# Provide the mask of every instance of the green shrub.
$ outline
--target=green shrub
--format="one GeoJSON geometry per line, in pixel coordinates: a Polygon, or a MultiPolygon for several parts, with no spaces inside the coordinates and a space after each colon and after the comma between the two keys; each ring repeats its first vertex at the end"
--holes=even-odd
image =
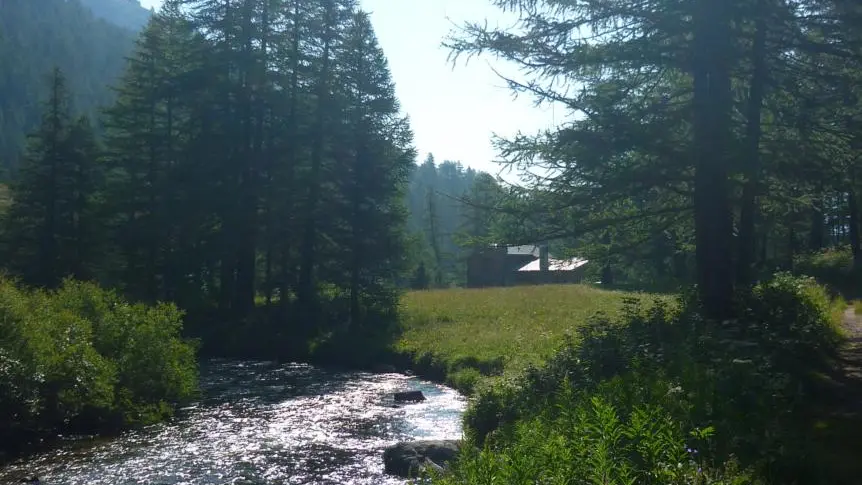
{"type": "Polygon", "coordinates": [[[179,338],[183,314],[173,306],[162,304],[152,307],[128,303],[111,291],[103,290],[92,284],[66,281],[60,289],[54,292],[21,290],[8,280],[0,280],[0,408],[11,411],[0,427],[0,443],[28,442],[55,432],[96,432],[130,425],[151,423],[171,414],[172,404],[192,398],[196,390],[197,371],[193,346],[179,338]]]}
{"type": "MultiPolygon", "coordinates": [[[[623,416],[632,416],[640,409],[662,409],[680,426],[690,429],[713,427],[716,431],[709,444],[699,448],[702,455],[719,464],[738,459],[743,467],[754,467],[763,478],[775,479],[791,477],[811,484],[819,471],[808,462],[811,407],[815,406],[817,389],[811,376],[814,371],[828,369],[841,341],[828,294],[812,280],[782,274],[757,286],[752,292],[739,296],[736,321],[716,322],[702,318],[694,297],[684,294],[673,308],[659,301],[646,309],[631,299],[619,320],[597,314],[587,325],[581,326],[543,366],[529,368],[524,375],[507,384],[482,390],[466,415],[465,422],[469,438],[479,445],[505,451],[521,445],[525,423],[536,426],[536,419],[555,423],[569,412],[587,412],[597,395],[623,416]],[[559,395],[576,392],[580,399],[561,400],[559,395]]],[[[678,483],[674,480],[637,483],[678,483]]]]}
{"type": "Polygon", "coordinates": [[[174,305],[161,303],[153,306],[128,303],[112,291],[102,290],[93,284],[68,281],[52,296],[56,311],[78,314],[90,321],[94,329],[93,348],[116,364],[118,376],[116,390],[119,399],[116,403],[128,423],[145,423],[161,419],[169,409],[168,404],[183,401],[194,395],[197,383],[196,363],[193,346],[179,338],[182,327],[182,313],[174,305]]]}
{"type": "Polygon", "coordinates": [[[859,272],[854,270],[853,257],[850,246],[840,246],[828,248],[818,252],[799,255],[794,258],[794,268],[797,273],[814,277],[823,284],[827,285],[832,289],[846,296],[859,296],[860,286],[862,282],[862,276],[859,272]]]}
{"type": "Polygon", "coordinates": [[[468,395],[473,393],[477,385],[481,380],[483,376],[482,372],[478,369],[473,367],[466,367],[447,374],[447,384],[463,393],[468,395]]]}
{"type": "Polygon", "coordinates": [[[685,431],[683,426],[666,410],[654,404],[635,405],[628,413],[620,413],[613,403],[619,393],[620,382],[593,394],[576,391],[570,386],[563,386],[564,393],[556,399],[557,406],[550,412],[516,422],[506,442],[498,446],[486,446],[482,449],[466,447],[465,452],[453,468],[453,474],[437,479],[440,484],[521,484],[550,483],[681,484],[752,484],[757,483],[750,475],[739,470],[734,459],[716,467],[697,450],[699,445],[708,442],[712,429],[685,431]]]}

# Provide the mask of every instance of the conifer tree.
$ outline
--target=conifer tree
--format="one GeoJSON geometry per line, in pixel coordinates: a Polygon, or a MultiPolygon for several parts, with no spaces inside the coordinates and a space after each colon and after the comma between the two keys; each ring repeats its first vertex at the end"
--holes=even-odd
{"type": "Polygon", "coordinates": [[[195,44],[195,35],[178,12],[176,3],[168,2],[165,8],[153,18],[139,39],[136,51],[130,59],[121,84],[117,89],[118,99],[106,112],[106,164],[109,171],[106,205],[112,210],[111,224],[114,243],[120,254],[118,278],[132,295],[151,301],[175,297],[181,285],[179,276],[195,269],[186,266],[192,261],[190,248],[177,246],[181,237],[187,245],[188,239],[183,233],[197,222],[189,214],[195,207],[184,182],[192,176],[201,175],[193,165],[197,156],[188,153],[191,131],[195,129],[190,112],[198,90],[194,59],[189,51],[195,44]]]}
{"type": "Polygon", "coordinates": [[[97,186],[96,165],[98,149],[92,129],[86,116],[73,121],[71,117],[70,96],[63,73],[56,67],[50,77],[50,93],[46,103],[40,128],[30,136],[28,150],[18,178],[12,188],[11,195],[13,202],[7,215],[6,236],[6,252],[10,267],[28,284],[51,288],[59,284],[63,277],[91,278],[97,244],[100,239],[92,206],[97,186]]]}
{"type": "Polygon", "coordinates": [[[406,216],[403,197],[409,171],[415,157],[412,147],[412,134],[405,118],[401,116],[385,57],[377,42],[368,14],[360,11],[355,13],[347,26],[344,48],[336,59],[340,87],[349,125],[345,139],[350,140],[338,182],[339,192],[344,194],[339,217],[345,230],[343,247],[350,261],[347,266],[350,315],[350,322],[363,322],[363,298],[369,306],[376,299],[384,299],[389,296],[380,281],[393,281],[403,267],[404,239],[406,216]]]}
{"type": "Polygon", "coordinates": [[[281,309],[268,315],[277,318],[286,333],[310,336],[325,322],[343,317],[323,314],[339,306],[320,306],[321,292],[328,288],[327,298],[343,298],[351,321],[362,322],[369,308],[390,308],[395,304],[390,283],[402,269],[405,252],[402,237],[404,184],[413,158],[407,119],[401,118],[384,57],[376,43],[369,21],[352,0],[297,1],[293,0],[170,0],[146,29],[129,64],[115,105],[106,112],[109,177],[105,207],[112,208],[113,240],[122,260],[120,279],[131,293],[147,299],[171,299],[199,309],[220,309],[219,314],[236,321],[253,314],[257,296],[281,309]]]}

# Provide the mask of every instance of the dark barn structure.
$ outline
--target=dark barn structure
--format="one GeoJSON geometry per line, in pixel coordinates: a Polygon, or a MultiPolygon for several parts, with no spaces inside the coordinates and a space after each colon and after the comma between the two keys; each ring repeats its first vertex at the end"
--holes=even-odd
{"type": "Polygon", "coordinates": [[[577,258],[566,260],[558,260],[550,257],[547,244],[513,246],[497,245],[475,251],[467,260],[467,286],[472,288],[510,286],[521,285],[579,283],[583,280],[583,269],[587,261],[577,258]]]}

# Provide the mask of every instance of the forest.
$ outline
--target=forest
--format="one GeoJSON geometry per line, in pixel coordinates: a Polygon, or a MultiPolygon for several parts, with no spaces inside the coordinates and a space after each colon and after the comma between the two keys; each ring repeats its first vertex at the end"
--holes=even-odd
{"type": "Polygon", "coordinates": [[[195,397],[196,356],[299,359],[342,363],[411,359],[415,368],[439,366],[441,375],[468,370],[473,401],[464,421],[470,448],[442,483],[531,483],[580,477],[598,483],[788,483],[840,483],[828,458],[848,437],[818,434],[821,426],[854,429],[834,416],[832,378],[846,344],[846,301],[858,298],[862,276],[860,138],[862,107],[862,6],[851,0],[652,0],[648,1],[488,0],[499,9],[519,14],[520,22],[508,30],[467,22],[443,41],[455,66],[474,56],[493,56],[519,66],[520,75],[505,80],[513,92],[567,107],[569,117],[555,129],[494,140],[501,157],[522,178],[515,184],[427,153],[422,164],[369,15],[353,0],[167,0],[138,34],[135,23],[117,26],[79,0],[51,2],[49,12],[17,0],[0,6],[0,157],[8,184],[0,226],[0,252],[6,277],[1,285],[0,379],[14,383],[0,398],[19,418],[0,429],[0,439],[35,441],[53,429],[113,430],[164,419],[176,404],[195,397]],[[490,243],[524,244],[551,240],[554,251],[590,259],[588,273],[608,289],[636,290],[611,311],[558,324],[567,332],[556,350],[501,380],[499,367],[518,359],[516,342],[497,343],[495,331],[452,338],[452,346],[484,337],[490,364],[437,347],[396,354],[390,344],[412,330],[440,336],[452,321],[434,321],[441,308],[411,320],[402,297],[467,306],[462,326],[479,317],[463,293],[426,293],[464,285],[466,257],[490,243]],[[646,303],[645,291],[664,295],[646,303]],[[160,351],[143,353],[141,341],[160,351]]]}
{"type": "Polygon", "coordinates": [[[100,20],[80,2],[49,2],[53,10],[40,10],[33,1],[2,3],[4,74],[4,150],[9,182],[0,243],[9,290],[5,295],[10,325],[2,335],[2,357],[14,363],[7,380],[19,383],[0,396],[20,417],[2,428],[5,443],[34,441],[53,429],[109,429],[160,419],[173,405],[194,395],[195,351],[259,356],[306,356],[309,341],[328,332],[380,334],[394,325],[398,277],[408,269],[406,189],[415,161],[411,129],[399,107],[384,55],[378,45],[368,17],[354,1],[228,2],[173,0],[165,4],[138,35],[100,20]],[[144,356],[124,339],[132,339],[165,350],[144,356]],[[55,338],[65,332],[83,338],[74,348],[55,338]],[[52,301],[35,321],[27,309],[52,301]],[[124,374],[124,367],[137,359],[136,375],[124,374]],[[130,328],[115,327],[128,311],[130,328]],[[164,386],[145,386],[161,374],[164,386]],[[29,50],[40,60],[32,63],[23,54],[29,50]],[[67,318],[69,312],[82,314],[82,322],[67,318]],[[45,386],[37,384],[42,374],[49,376],[45,386]]]}
{"type": "Polygon", "coordinates": [[[190,311],[213,309],[238,321],[251,315],[257,298],[278,311],[295,316],[311,329],[319,319],[321,294],[343,302],[352,322],[361,323],[367,310],[392,298],[389,286],[405,261],[403,190],[414,160],[409,127],[399,111],[385,62],[366,16],[353,5],[251,5],[223,11],[207,2],[167,2],[142,33],[114,90],[115,100],[98,114],[99,136],[90,117],[71,108],[70,81],[59,67],[51,75],[45,112],[11,186],[11,204],[3,233],[11,272],[29,285],[53,288],[66,276],[103,283],[139,301],[171,301],[190,311]]]}

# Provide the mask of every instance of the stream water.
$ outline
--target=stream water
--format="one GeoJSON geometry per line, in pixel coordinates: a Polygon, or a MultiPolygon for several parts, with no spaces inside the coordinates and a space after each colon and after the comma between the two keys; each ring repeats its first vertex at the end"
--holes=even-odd
{"type": "Polygon", "coordinates": [[[117,438],[100,440],[74,439],[58,448],[0,469],[0,483],[15,483],[32,476],[38,476],[44,485],[207,484],[401,484],[406,481],[383,474],[382,450],[398,441],[417,439],[458,439],[461,435],[460,417],[465,407],[465,398],[449,388],[404,375],[329,371],[302,364],[280,364],[263,362],[211,361],[202,366],[201,381],[203,400],[180,411],[173,421],[126,433],[117,438]],[[428,399],[418,404],[395,405],[390,394],[402,390],[421,390],[428,399]]]}

